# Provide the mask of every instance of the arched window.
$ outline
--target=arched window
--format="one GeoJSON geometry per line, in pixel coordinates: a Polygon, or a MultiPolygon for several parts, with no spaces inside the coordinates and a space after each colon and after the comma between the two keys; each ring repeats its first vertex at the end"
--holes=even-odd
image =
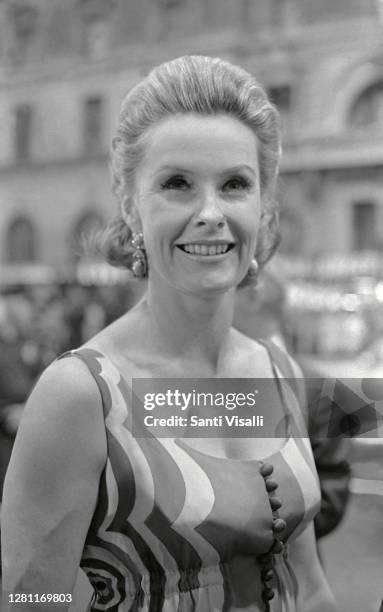
{"type": "Polygon", "coordinates": [[[3,3],[8,4],[8,8],[11,26],[13,29],[13,48],[12,59],[16,62],[24,62],[28,57],[28,52],[30,49],[30,45],[37,33],[37,28],[39,16],[37,7],[32,3],[27,0],[15,0],[11,3],[3,3]]]}
{"type": "Polygon", "coordinates": [[[96,231],[103,226],[103,218],[100,213],[92,210],[84,213],[81,215],[75,224],[71,239],[71,259],[77,261],[86,254],[87,245],[96,231]]]}
{"type": "Polygon", "coordinates": [[[109,49],[110,39],[110,19],[112,11],[115,6],[115,0],[78,0],[78,5],[80,12],[83,29],[84,42],[84,51],[91,57],[97,59],[103,59],[107,54],[109,49]]]}
{"type": "Polygon", "coordinates": [[[36,237],[34,228],[32,223],[27,217],[21,216],[14,219],[10,224],[7,231],[6,240],[6,252],[5,257],[8,262],[30,262],[36,260],[36,237]]]}
{"type": "Polygon", "coordinates": [[[83,105],[83,137],[84,153],[91,155],[100,152],[102,146],[104,110],[104,99],[100,96],[93,96],[85,99],[83,105]]]}
{"type": "Polygon", "coordinates": [[[369,86],[355,101],[350,111],[349,120],[350,126],[357,129],[379,129],[383,131],[383,81],[380,81],[369,86]]]}

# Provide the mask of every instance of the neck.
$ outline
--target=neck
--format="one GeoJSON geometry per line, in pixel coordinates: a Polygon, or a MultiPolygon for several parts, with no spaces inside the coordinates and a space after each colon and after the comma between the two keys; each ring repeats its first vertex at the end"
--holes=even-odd
{"type": "Polygon", "coordinates": [[[227,345],[228,336],[233,316],[235,290],[209,296],[203,296],[185,293],[179,291],[170,286],[165,286],[161,283],[149,280],[148,287],[147,300],[151,331],[165,351],[177,358],[188,357],[197,360],[201,363],[216,369],[220,358],[223,354],[227,345]]]}

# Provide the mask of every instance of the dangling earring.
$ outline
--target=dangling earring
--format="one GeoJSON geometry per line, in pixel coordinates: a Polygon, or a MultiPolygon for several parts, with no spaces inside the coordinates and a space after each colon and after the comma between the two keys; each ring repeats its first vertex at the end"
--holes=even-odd
{"type": "Polygon", "coordinates": [[[132,270],[135,277],[140,278],[144,278],[147,274],[147,259],[145,250],[144,245],[143,232],[133,232],[131,243],[134,249],[132,256],[133,257],[132,270]]]}
{"type": "Polygon", "coordinates": [[[259,265],[256,259],[254,258],[253,258],[250,264],[248,271],[248,275],[251,279],[253,283],[255,281],[257,276],[258,276],[259,270],[259,265]]]}

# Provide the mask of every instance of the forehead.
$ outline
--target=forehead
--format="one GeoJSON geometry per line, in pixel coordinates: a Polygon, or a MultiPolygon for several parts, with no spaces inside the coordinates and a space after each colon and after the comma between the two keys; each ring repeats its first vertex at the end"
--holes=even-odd
{"type": "Polygon", "coordinates": [[[253,167],[255,171],[258,166],[257,139],[252,130],[237,118],[228,115],[205,116],[191,113],[167,118],[149,129],[143,162],[154,170],[167,165],[174,165],[193,169],[194,166],[206,169],[219,170],[229,166],[247,165],[253,167]]]}

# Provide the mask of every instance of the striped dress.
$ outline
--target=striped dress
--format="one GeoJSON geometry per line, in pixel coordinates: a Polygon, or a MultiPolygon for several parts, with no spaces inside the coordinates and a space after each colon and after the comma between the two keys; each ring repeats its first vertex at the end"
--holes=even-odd
{"type": "MultiPolygon", "coordinates": [[[[281,449],[264,460],[220,458],[192,448],[183,438],[134,438],[129,428],[131,395],[130,387],[108,357],[97,350],[82,347],[63,356],[76,355],[83,360],[97,383],[102,398],[107,438],[108,458],[100,480],[98,501],[85,542],[81,564],[95,592],[88,610],[117,612],[302,612],[297,604],[298,586],[288,555],[289,541],[297,536],[315,516],[320,504],[319,485],[307,437],[292,434],[291,422],[303,428],[298,402],[291,386],[288,393],[279,387],[289,424],[287,437],[281,449]],[[271,471],[273,480],[279,484],[277,492],[272,490],[271,471]]],[[[268,348],[277,382],[291,375],[285,354],[269,343],[268,348]]]]}

